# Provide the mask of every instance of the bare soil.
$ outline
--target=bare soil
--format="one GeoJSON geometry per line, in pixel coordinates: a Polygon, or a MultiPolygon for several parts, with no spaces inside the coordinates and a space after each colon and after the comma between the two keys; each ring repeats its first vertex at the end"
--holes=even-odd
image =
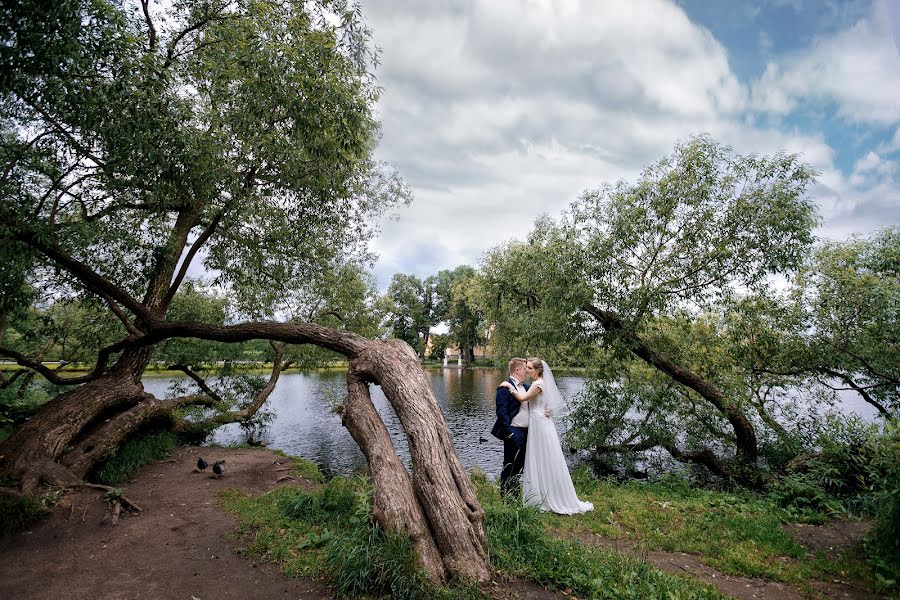
{"type": "MultiPolygon", "coordinates": [[[[316,485],[303,479],[285,479],[286,459],[266,449],[236,449],[180,447],[168,459],[145,468],[134,480],[123,486],[125,495],[143,509],[141,513],[123,512],[118,524],[112,527],[109,506],[100,490],[84,489],[69,491],[53,509],[50,515],[25,532],[0,540],[0,600],[74,599],[129,600],[145,598],[183,600],[258,599],[325,599],[333,596],[324,580],[284,577],[275,565],[255,563],[241,555],[235,535],[237,518],[218,507],[220,491],[230,489],[257,496],[282,485],[295,485],[310,489],[316,485]],[[225,459],[225,472],[220,479],[196,469],[198,455],[210,462],[225,459]]],[[[784,600],[809,596],[810,591],[775,582],[724,575],[688,554],[659,552],[640,553],[633,544],[592,535],[578,538],[584,543],[607,547],[649,561],[660,569],[709,582],[722,592],[739,599],[784,600]]],[[[834,551],[854,545],[865,531],[861,524],[791,528],[792,532],[805,547],[834,551]]],[[[568,597],[531,583],[497,578],[482,588],[496,600],[548,600],[568,597]]],[[[875,599],[879,597],[844,582],[823,582],[812,587],[823,598],[875,599]]]]}
{"type": "Polygon", "coordinates": [[[312,485],[302,481],[275,482],[286,473],[280,470],[282,458],[267,450],[181,447],[169,459],[146,468],[124,487],[125,495],[144,509],[140,514],[126,513],[113,528],[103,491],[81,490],[70,492],[55,507],[51,515],[26,532],[0,542],[0,599],[136,599],[145,598],[191,600],[243,599],[328,598],[332,596],[322,581],[284,578],[273,565],[257,565],[235,553],[227,534],[236,528],[236,518],[218,508],[218,492],[228,488],[256,495],[286,484],[312,485]],[[225,473],[217,480],[208,469],[202,474],[195,467],[199,454],[209,462],[225,459],[225,473]]]}
{"type": "MultiPolygon", "coordinates": [[[[139,513],[124,513],[114,528],[104,492],[91,489],[72,490],[54,507],[50,515],[25,532],[0,540],[0,600],[140,600],[301,599],[316,600],[334,597],[324,580],[286,577],[274,565],[256,563],[240,555],[235,535],[237,519],[217,506],[221,490],[232,489],[256,496],[283,485],[297,485],[310,490],[316,485],[303,479],[284,480],[286,459],[266,449],[241,449],[180,447],[168,459],[147,467],[123,488],[126,496],[144,510],[139,513]],[[213,476],[209,467],[202,474],[195,466],[200,455],[208,462],[225,459],[225,472],[220,479],[213,476]]],[[[530,582],[498,580],[485,584],[485,590],[498,600],[521,598],[544,600],[564,598],[530,582]]]]}

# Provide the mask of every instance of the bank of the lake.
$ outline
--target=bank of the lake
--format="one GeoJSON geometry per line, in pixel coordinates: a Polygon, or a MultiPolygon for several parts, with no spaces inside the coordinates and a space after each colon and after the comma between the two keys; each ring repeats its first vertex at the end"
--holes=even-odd
{"type": "MultiPolygon", "coordinates": [[[[346,397],[346,372],[341,368],[286,373],[282,376],[264,408],[272,417],[262,437],[269,447],[313,461],[328,475],[348,475],[365,468],[364,456],[333,409],[346,397]]],[[[488,433],[495,419],[494,397],[497,384],[505,378],[503,370],[492,368],[448,368],[426,368],[433,391],[446,420],[456,449],[465,467],[481,469],[493,480],[498,475],[502,460],[502,445],[488,433]]],[[[407,440],[400,424],[378,386],[372,386],[372,398],[390,433],[400,456],[408,462],[407,440]]],[[[218,428],[209,443],[230,445],[246,441],[246,435],[236,423],[218,428]]],[[[566,398],[572,398],[584,388],[584,377],[562,373],[557,379],[561,391],[566,398]]],[[[874,418],[874,411],[862,401],[848,393],[843,399],[843,413],[855,412],[868,421],[874,418]]],[[[157,375],[145,375],[144,380],[146,390],[162,397],[177,378],[157,375]]],[[[569,456],[573,466],[577,457],[569,456]]],[[[565,424],[559,424],[561,433],[565,424]]]]}

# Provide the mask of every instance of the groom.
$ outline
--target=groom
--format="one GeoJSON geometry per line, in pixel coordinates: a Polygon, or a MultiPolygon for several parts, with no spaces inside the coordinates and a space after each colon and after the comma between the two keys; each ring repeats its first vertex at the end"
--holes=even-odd
{"type": "MultiPolygon", "coordinates": [[[[498,387],[495,398],[497,419],[491,431],[492,435],[503,441],[504,447],[503,467],[500,476],[500,492],[505,495],[518,491],[518,476],[523,472],[527,438],[528,418],[528,402],[519,403],[506,387],[498,387]]],[[[526,361],[521,358],[512,358],[508,363],[509,381],[519,391],[526,391],[528,386],[524,384],[526,361]]]]}

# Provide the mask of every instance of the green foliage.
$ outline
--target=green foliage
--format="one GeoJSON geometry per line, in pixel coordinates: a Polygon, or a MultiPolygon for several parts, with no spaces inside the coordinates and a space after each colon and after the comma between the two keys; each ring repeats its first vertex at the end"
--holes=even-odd
{"type": "Polygon", "coordinates": [[[387,309],[389,326],[393,336],[406,342],[423,358],[429,337],[431,328],[442,320],[444,310],[436,290],[437,280],[434,276],[427,278],[423,281],[414,275],[395,273],[387,290],[387,309]]]}
{"type": "Polygon", "coordinates": [[[797,285],[803,307],[808,312],[809,332],[803,339],[805,352],[797,353],[792,357],[796,366],[836,378],[843,384],[860,389],[863,399],[878,407],[884,415],[900,418],[900,316],[900,226],[879,231],[868,238],[855,238],[845,242],[827,242],[820,247],[799,279],[797,285]]]}
{"type": "Polygon", "coordinates": [[[5,428],[11,429],[20,424],[33,415],[58,392],[58,388],[41,380],[35,381],[29,374],[19,377],[9,386],[0,388],[0,432],[5,428]]]}
{"type": "Polygon", "coordinates": [[[882,482],[889,476],[890,471],[884,454],[890,445],[887,441],[889,433],[883,433],[877,424],[865,424],[857,418],[845,418],[831,417],[814,442],[813,450],[800,456],[789,465],[787,474],[773,483],[770,494],[781,506],[800,517],[809,513],[839,516],[846,514],[866,515],[871,513],[873,506],[873,492],[883,486],[882,482]]]}
{"type": "Polygon", "coordinates": [[[46,510],[42,503],[33,497],[10,494],[0,491],[0,538],[22,531],[45,514],[46,510]]]}
{"type": "Polygon", "coordinates": [[[126,482],[130,479],[144,466],[160,460],[167,456],[177,447],[179,440],[174,433],[166,431],[136,436],[129,440],[112,456],[105,461],[97,470],[96,478],[99,482],[109,485],[113,485],[126,482]]]}
{"type": "Polygon", "coordinates": [[[495,338],[504,349],[534,348],[551,358],[555,355],[585,357],[603,380],[583,398],[586,412],[596,409],[604,415],[583,422],[583,445],[630,450],[673,444],[677,440],[683,452],[715,449],[720,456],[736,448],[742,456],[756,457],[755,434],[743,425],[754,390],[728,357],[726,339],[720,334],[720,312],[742,292],[768,289],[772,275],[794,273],[801,265],[813,241],[812,228],[817,221],[815,205],[805,194],[815,174],[794,155],[741,156],[704,135],[678,144],[671,155],[646,168],[636,183],[607,184],[584,193],[557,222],[544,216],[537,221],[526,243],[509,243],[488,253],[483,268],[482,302],[496,331],[495,338]]]}
{"type": "Polygon", "coordinates": [[[885,589],[896,591],[900,588],[900,522],[900,444],[900,423],[893,421],[885,424],[884,434],[876,438],[872,445],[872,455],[868,470],[871,494],[871,511],[874,517],[870,546],[870,556],[878,580],[885,589]]]}
{"type": "Polygon", "coordinates": [[[444,307],[442,318],[448,325],[448,339],[459,348],[465,361],[474,361],[474,348],[486,342],[484,315],[479,305],[479,282],[475,271],[471,266],[463,265],[451,270],[443,270],[437,274],[438,284],[437,289],[444,307]]]}
{"type": "MultiPolygon", "coordinates": [[[[371,160],[379,127],[372,114],[379,90],[367,68],[372,64],[368,30],[358,9],[343,2],[283,2],[264,0],[219,4],[196,0],[149,6],[147,18],[138,18],[140,5],[99,0],[68,0],[47,6],[39,2],[19,2],[0,12],[0,151],[5,168],[0,187],[0,288],[4,291],[0,317],[39,298],[91,301],[105,310],[105,323],[121,338],[122,326],[105,301],[111,297],[130,316],[130,299],[166,316],[168,287],[181,263],[202,245],[204,266],[229,293],[229,316],[263,317],[289,313],[289,301],[300,296],[348,309],[350,299],[337,298],[333,280],[370,262],[367,246],[380,214],[411,197],[400,177],[371,160]]],[[[356,313],[347,318],[348,327],[366,329],[377,319],[356,313]]],[[[221,321],[221,310],[193,312],[194,317],[221,321]]],[[[94,353],[102,336],[82,348],[94,353]]],[[[169,349],[174,355],[188,354],[185,347],[169,349]]]]}

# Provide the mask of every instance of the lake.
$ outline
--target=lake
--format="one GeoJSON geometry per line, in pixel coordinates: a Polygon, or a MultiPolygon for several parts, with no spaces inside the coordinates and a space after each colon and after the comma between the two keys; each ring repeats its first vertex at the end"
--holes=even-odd
{"type": "MultiPolygon", "coordinates": [[[[283,373],[263,410],[274,414],[262,437],[269,447],[313,461],[328,475],[348,475],[366,468],[364,456],[333,410],[346,397],[346,372],[340,370],[283,373]]],[[[478,467],[495,480],[499,474],[502,461],[502,443],[488,433],[495,420],[494,394],[497,384],[506,377],[500,369],[461,369],[451,368],[425,370],[463,465],[468,469],[478,467]]],[[[405,435],[392,409],[378,386],[370,386],[371,397],[390,433],[400,457],[409,466],[409,457],[405,435]]],[[[245,442],[245,437],[237,423],[221,427],[214,432],[211,443],[226,445],[245,442]]],[[[867,420],[874,419],[875,411],[854,393],[843,393],[842,412],[854,411],[867,420]]],[[[143,381],[147,391],[162,398],[175,379],[161,376],[144,376],[143,381]]],[[[564,397],[571,398],[582,389],[585,380],[580,377],[557,377],[557,382],[564,397]]],[[[561,435],[563,425],[558,423],[561,435]]]]}

